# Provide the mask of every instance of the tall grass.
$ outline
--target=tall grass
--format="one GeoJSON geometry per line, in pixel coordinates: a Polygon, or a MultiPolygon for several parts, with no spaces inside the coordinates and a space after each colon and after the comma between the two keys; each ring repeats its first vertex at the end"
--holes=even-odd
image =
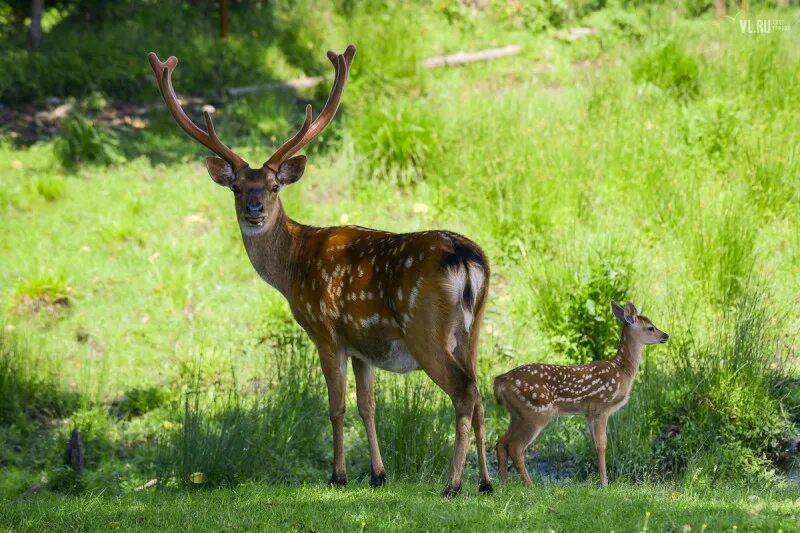
{"type": "Polygon", "coordinates": [[[308,344],[296,327],[286,325],[270,334],[270,355],[278,358],[274,362],[276,370],[251,382],[257,389],[249,395],[241,391],[234,375],[229,388],[208,382],[195,375],[193,387],[184,394],[181,427],[164,445],[165,463],[181,483],[220,485],[233,485],[245,479],[255,479],[272,482],[293,482],[314,480],[327,469],[330,446],[328,411],[324,393],[325,386],[318,363],[308,344]]]}
{"type": "Polygon", "coordinates": [[[388,473],[392,479],[439,481],[449,472],[455,427],[454,411],[449,398],[424,375],[416,373],[408,376],[382,376],[377,385],[376,404],[376,423],[382,449],[382,456],[388,473]]]}

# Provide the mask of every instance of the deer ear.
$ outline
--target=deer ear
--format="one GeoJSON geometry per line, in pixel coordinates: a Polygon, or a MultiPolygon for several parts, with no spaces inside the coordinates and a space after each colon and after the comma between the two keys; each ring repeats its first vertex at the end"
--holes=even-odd
{"type": "Polygon", "coordinates": [[[624,315],[625,321],[632,325],[636,323],[638,319],[638,311],[634,305],[631,301],[627,301],[624,310],[624,315]]]}
{"type": "Polygon", "coordinates": [[[235,175],[230,165],[225,161],[216,157],[208,157],[206,160],[207,169],[213,181],[222,186],[229,187],[235,179],[235,175]]]}
{"type": "Polygon", "coordinates": [[[281,186],[285,186],[294,183],[300,179],[304,172],[307,160],[305,155],[299,155],[291,158],[282,163],[277,174],[277,180],[281,186]]]}
{"type": "Polygon", "coordinates": [[[617,302],[613,301],[611,303],[611,310],[614,316],[622,323],[626,323],[625,314],[624,310],[617,302]]]}

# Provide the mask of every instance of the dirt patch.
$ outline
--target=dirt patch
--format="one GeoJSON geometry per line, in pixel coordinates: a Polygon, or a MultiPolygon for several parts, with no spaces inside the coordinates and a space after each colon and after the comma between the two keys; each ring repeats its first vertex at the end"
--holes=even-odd
{"type": "Polygon", "coordinates": [[[70,292],[68,288],[65,294],[57,294],[44,293],[32,295],[23,295],[19,297],[15,306],[15,310],[18,315],[29,315],[42,313],[51,316],[56,316],[61,314],[68,310],[71,305],[70,292]]]}

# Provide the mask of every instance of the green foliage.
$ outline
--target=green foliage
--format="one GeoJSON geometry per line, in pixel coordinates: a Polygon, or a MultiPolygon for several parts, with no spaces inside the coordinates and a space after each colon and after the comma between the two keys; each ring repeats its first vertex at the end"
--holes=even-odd
{"type": "Polygon", "coordinates": [[[572,363],[581,363],[608,358],[614,354],[618,343],[620,325],[610,312],[610,301],[623,303],[627,300],[630,287],[630,262],[621,256],[611,255],[604,257],[598,254],[589,257],[587,262],[570,275],[562,271],[548,271],[546,280],[541,281],[539,295],[543,324],[547,330],[556,353],[563,355],[572,363]]]}
{"type": "Polygon", "coordinates": [[[447,473],[452,457],[452,438],[455,421],[452,405],[446,395],[425,376],[416,374],[408,376],[381,377],[376,386],[376,422],[382,448],[382,454],[387,473],[395,479],[404,479],[422,481],[441,481],[447,473]]]}
{"type": "Polygon", "coordinates": [[[698,93],[700,85],[700,69],[698,60],[691,54],[685,50],[676,37],[666,37],[656,42],[637,59],[631,67],[634,80],[640,83],[650,83],[662,89],[679,98],[691,98],[698,93]]]}
{"type": "Polygon", "coordinates": [[[96,125],[90,120],[77,113],[72,113],[63,121],[63,131],[56,141],[55,148],[58,157],[64,167],[71,168],[83,163],[110,164],[119,161],[118,140],[114,132],[96,125]]]}
{"type": "Polygon", "coordinates": [[[428,161],[438,150],[441,125],[435,115],[424,105],[411,107],[398,105],[390,101],[385,101],[366,110],[356,118],[352,127],[355,149],[364,156],[362,171],[365,177],[370,180],[383,181],[396,185],[410,185],[425,179],[425,171],[428,161]]]}
{"type": "Polygon", "coordinates": [[[775,355],[776,336],[773,322],[776,318],[768,310],[765,298],[757,293],[743,296],[731,314],[725,317],[720,337],[702,348],[689,351],[682,349],[677,355],[677,367],[673,385],[679,393],[671,423],[675,426],[673,437],[664,440],[664,457],[669,459],[669,469],[703,469],[707,478],[713,481],[732,478],[764,479],[771,474],[766,454],[793,432],[792,423],[780,404],[780,395],[766,369],[783,366],[775,355]]]}
{"type": "Polygon", "coordinates": [[[330,439],[319,429],[328,426],[327,406],[323,399],[324,385],[317,359],[310,349],[308,340],[290,323],[274,323],[268,339],[271,356],[275,357],[276,373],[264,376],[256,396],[244,396],[236,387],[226,390],[212,384],[204,386],[202,380],[186,393],[181,428],[166,444],[164,451],[169,465],[181,483],[211,486],[236,484],[249,479],[277,482],[311,481],[327,470],[330,439]]]}
{"type": "MultiPolygon", "coordinates": [[[[798,433],[797,367],[787,356],[797,353],[794,296],[800,291],[799,48],[795,31],[755,37],[741,34],[733,24],[682,18],[672,4],[569,2],[566,19],[531,10],[529,28],[519,13],[540,5],[492,0],[482,9],[464,3],[341,0],[324,6],[244,0],[230,3],[232,36],[218,40],[216,22],[198,3],[168,0],[105,3],[108,13],[74,18],[67,12],[48,30],[42,48],[34,54],[9,41],[0,43],[0,98],[7,106],[55,95],[89,98],[79,109],[115,111],[120,100],[157,100],[145,55],[153,45],[162,58],[174,54],[181,58],[174,85],[182,97],[201,96],[216,106],[220,136],[255,165],[299,125],[305,103],[312,101],[319,112],[331,81],[310,92],[256,92],[252,97],[221,97],[223,87],[331,72],[322,50],[354,42],[359,49],[338,119],[305,152],[310,156],[305,179],[280,194],[289,215],[304,223],[330,225],[342,221],[401,232],[443,227],[466,234],[485,249],[492,266],[491,292],[480,347],[479,380],[485,388],[492,376],[528,361],[566,362],[608,357],[616,346],[619,329],[607,308],[610,299],[633,300],[673,337],[668,345],[648,348],[630,403],[610,420],[609,464],[613,485],[626,481],[668,483],[659,509],[643,483],[617,494],[626,512],[637,501],[636,519],[609,521],[608,528],[640,529],[645,510],[653,510],[650,527],[680,530],[673,502],[719,517],[720,507],[701,507],[709,496],[686,501],[670,494],[733,482],[745,485],[730,503],[752,510],[722,524],[791,527],[764,519],[765,502],[749,503],[792,457],[774,461],[798,433]],[[460,67],[425,69],[418,66],[422,58],[513,43],[523,46],[515,57],[460,67]],[[767,307],[786,319],[770,320],[762,338],[739,324],[758,322],[743,304],[755,280],[766,279],[772,296],[767,307]],[[575,42],[534,28],[578,25],[599,30],[575,42]]],[[[84,430],[89,468],[80,481],[97,502],[155,506],[158,497],[182,501],[174,486],[193,485],[191,474],[201,473],[204,486],[233,485],[250,479],[309,484],[324,480],[330,469],[330,435],[324,384],[316,356],[278,294],[252,272],[233,218],[230,194],[211,184],[202,165],[207,151],[182,133],[160,103],[145,117],[146,128],[117,132],[124,159],[82,167],[79,179],[70,179],[58,165],[54,142],[19,148],[16,132],[4,130],[0,144],[0,298],[8,319],[64,364],[5,361],[1,394],[9,421],[0,422],[0,493],[12,499],[45,476],[58,481],[68,428],[84,430]],[[155,477],[167,490],[132,491],[155,477]]],[[[389,478],[436,480],[437,485],[391,486],[387,491],[256,488],[258,514],[283,512],[266,494],[289,494],[318,511],[321,499],[342,510],[354,496],[378,499],[388,510],[403,491],[434,502],[449,467],[453,429],[449,400],[424,375],[379,376],[377,425],[389,478]]],[[[542,480],[582,480],[596,477],[595,456],[581,417],[557,419],[535,442],[527,459],[542,480]]],[[[498,489],[515,499],[453,502],[460,510],[445,516],[491,516],[490,526],[506,517],[537,508],[545,517],[556,517],[537,497],[599,495],[582,483],[560,484],[555,490],[498,489]]],[[[367,483],[367,444],[349,379],[346,446],[351,483],[367,483]]],[[[81,165],[106,131],[75,117],[68,134],[81,165]]],[[[102,505],[86,505],[86,496],[53,500],[76,516],[95,517],[102,505]]],[[[487,396],[490,448],[508,415],[487,396]]],[[[406,529],[439,529],[429,505],[406,529]]],[[[206,491],[191,502],[225,501],[234,491],[206,491]]],[[[0,516],[50,513],[38,502],[0,516]]],[[[757,15],[788,20],[795,28],[796,13],[782,10],[757,15]]],[[[310,523],[286,510],[284,529],[310,523]]],[[[351,512],[354,530],[366,520],[361,510],[351,512]]],[[[467,472],[474,479],[476,455],[468,454],[467,472]]],[[[508,530],[525,527],[514,518],[505,518],[508,530]]],[[[230,527],[223,518],[207,529],[230,527]]]]}
{"type": "Polygon", "coordinates": [[[168,395],[166,391],[160,387],[156,386],[150,386],[148,387],[135,387],[127,390],[121,400],[114,406],[114,410],[118,416],[130,418],[143,415],[160,407],[168,400],[168,395]]]}
{"type": "Polygon", "coordinates": [[[77,395],[62,390],[58,381],[59,375],[32,346],[12,330],[5,326],[0,329],[0,425],[12,425],[24,431],[35,429],[35,422],[68,415],[77,406],[77,395]]]}
{"type": "Polygon", "coordinates": [[[72,289],[68,285],[64,276],[57,273],[40,272],[40,273],[22,280],[17,285],[13,301],[13,307],[18,314],[33,314],[45,312],[51,315],[57,315],[59,311],[67,309],[71,304],[72,289]]]}

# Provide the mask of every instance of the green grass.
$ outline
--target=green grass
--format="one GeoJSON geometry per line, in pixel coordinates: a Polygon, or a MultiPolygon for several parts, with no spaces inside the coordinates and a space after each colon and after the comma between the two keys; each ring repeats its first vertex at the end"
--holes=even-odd
{"type": "MultiPolygon", "coordinates": [[[[197,31],[191,39],[157,34],[165,12],[134,11],[128,20],[104,20],[84,42],[64,37],[58,50],[45,46],[29,71],[3,71],[0,90],[8,102],[31,84],[80,98],[64,133],[28,147],[16,145],[14,132],[0,131],[0,307],[5,321],[0,341],[0,446],[0,497],[11,500],[45,476],[48,490],[28,501],[0,506],[0,516],[31,529],[141,525],[257,528],[262,517],[276,528],[389,527],[436,530],[447,524],[487,529],[641,529],[650,510],[649,528],[797,529],[787,513],[798,497],[785,478],[796,459],[783,453],[800,432],[797,295],[800,291],[800,120],[795,110],[800,106],[800,17],[796,10],[757,10],[752,16],[785,19],[792,31],[755,36],[740,33],[737,24],[688,16],[684,3],[591,10],[583,4],[571,14],[507,11],[497,2],[485,11],[413,3],[341,2],[312,15],[314,2],[294,2],[296,10],[252,9],[234,4],[235,35],[219,48],[209,21],[189,8],[169,14],[197,31]],[[614,347],[617,328],[608,311],[608,300],[630,298],[672,338],[667,345],[648,348],[630,403],[610,420],[609,491],[594,491],[595,458],[581,418],[558,419],[541,435],[527,457],[535,478],[570,481],[527,491],[513,485],[492,498],[440,502],[437,493],[449,466],[453,419],[447,398],[425,376],[378,375],[377,424],[391,485],[381,492],[360,488],[369,473],[367,446],[350,375],[345,439],[349,477],[357,486],[340,492],[316,486],[329,475],[331,448],[326,396],[313,349],[291,320],[285,301],[254,274],[243,250],[229,193],[211,183],[202,164],[205,151],[182,134],[159,104],[144,117],[144,128],[106,128],[92,120],[108,99],[153,100],[144,53],[151,48],[182,58],[174,80],[179,94],[217,94],[225,86],[328,72],[321,46],[308,44],[320,32],[337,51],[352,40],[359,48],[338,120],[308,149],[309,165],[303,180],[281,193],[288,213],[299,221],[319,225],[352,223],[397,231],[447,228],[470,236],[486,250],[494,271],[478,361],[491,447],[508,416],[490,397],[491,378],[515,366],[532,361],[567,363],[607,357],[614,347]],[[430,71],[414,65],[432,54],[519,43],[522,54],[493,62],[430,71]],[[60,481],[63,446],[73,426],[83,432],[88,457],[82,495],[66,497],[60,481]],[[94,38],[113,43],[106,69],[92,55],[61,79],[48,75],[64,56],[98,48],[94,38]],[[552,32],[559,24],[599,27],[599,33],[571,43],[552,32]],[[132,495],[133,489],[154,477],[167,489],[132,495]],[[88,64],[97,66],[97,84],[78,90],[88,64]],[[194,473],[202,473],[206,490],[192,490],[194,473]]],[[[215,98],[220,135],[256,166],[297,125],[306,101],[321,109],[327,86],[315,91],[215,98]]],[[[67,19],[48,36],[51,42],[81,22],[67,19]]],[[[7,36],[11,59],[26,54],[7,36]]],[[[475,478],[475,451],[468,456],[467,473],[475,478]]]]}
{"type": "Polygon", "coordinates": [[[379,490],[364,487],[337,489],[308,485],[289,487],[271,487],[244,485],[228,490],[178,492],[152,489],[148,492],[121,496],[89,494],[76,498],[64,498],[52,495],[11,503],[0,508],[0,522],[14,530],[39,531],[58,529],[105,531],[111,529],[172,531],[189,529],[198,530],[319,531],[439,531],[456,529],[463,531],[732,531],[797,531],[800,527],[796,511],[800,496],[797,491],[771,491],[750,493],[727,489],[712,492],[687,492],[672,486],[619,485],[600,490],[583,484],[549,485],[531,488],[508,486],[489,497],[474,493],[452,500],[441,500],[438,484],[391,484],[379,490]]]}

